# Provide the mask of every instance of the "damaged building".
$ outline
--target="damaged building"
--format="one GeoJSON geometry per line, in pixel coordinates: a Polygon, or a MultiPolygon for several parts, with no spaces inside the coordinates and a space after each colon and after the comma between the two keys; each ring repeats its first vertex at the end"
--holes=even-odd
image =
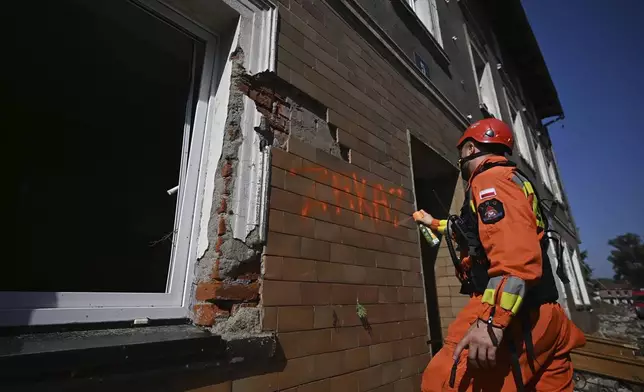
{"type": "Polygon", "coordinates": [[[410,214],[420,207],[440,218],[457,211],[464,199],[454,146],[466,127],[481,118],[496,117],[510,123],[517,139],[513,159],[529,175],[548,205],[561,240],[550,248],[554,268],[561,263],[571,283],[559,285],[560,301],[576,324],[588,333],[597,327],[579,260],[579,237],[559,174],[549,134],[564,115],[557,93],[519,0],[129,0],[97,1],[63,0],[55,2],[12,2],[4,25],[3,106],[9,198],[3,215],[10,225],[0,286],[0,389],[5,390],[154,390],[232,392],[259,391],[418,391],[423,369],[440,346],[447,327],[465,302],[445,244],[432,249],[422,240],[410,214]]]}

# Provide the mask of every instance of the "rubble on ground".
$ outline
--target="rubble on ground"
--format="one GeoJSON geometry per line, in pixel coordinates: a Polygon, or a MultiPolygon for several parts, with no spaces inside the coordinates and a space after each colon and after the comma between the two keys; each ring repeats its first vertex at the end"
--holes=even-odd
{"type": "Polygon", "coordinates": [[[622,305],[614,305],[603,303],[598,303],[594,308],[599,320],[599,329],[594,335],[599,337],[617,340],[636,345],[639,347],[641,354],[644,349],[644,320],[638,319],[632,306],[624,304],[622,305]]]}

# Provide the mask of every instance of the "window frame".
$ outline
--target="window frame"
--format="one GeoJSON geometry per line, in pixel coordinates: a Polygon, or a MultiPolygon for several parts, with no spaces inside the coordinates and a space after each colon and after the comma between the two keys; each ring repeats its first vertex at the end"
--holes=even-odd
{"type": "Polygon", "coordinates": [[[572,253],[572,258],[571,258],[574,271],[578,281],[582,300],[584,305],[589,306],[591,305],[590,298],[583,275],[577,250],[573,248],[572,253]]]}
{"type": "MultiPolygon", "coordinates": [[[[196,261],[199,221],[201,211],[200,196],[204,189],[204,160],[206,137],[211,130],[219,71],[218,62],[219,39],[217,35],[194,22],[167,5],[156,0],[134,0],[133,4],[146,12],[200,40],[205,44],[204,60],[192,124],[185,124],[178,190],[176,194],[175,225],[166,289],[165,293],[116,293],[94,292],[0,292],[0,325],[43,325],[130,320],[150,318],[183,318],[188,316],[188,305],[192,283],[192,272],[196,261]],[[19,309],[15,308],[17,303],[21,304],[19,309]]],[[[186,106],[186,116],[191,116],[192,93],[186,106]]]]}
{"type": "Polygon", "coordinates": [[[553,191],[555,198],[559,203],[563,203],[563,196],[560,184],[558,179],[556,167],[554,161],[550,160],[548,163],[548,168],[550,179],[552,183],[553,191]]]}
{"type": "Polygon", "coordinates": [[[526,127],[526,123],[520,110],[508,93],[508,90],[504,85],[503,92],[506,103],[509,116],[509,123],[511,124],[517,144],[517,148],[519,155],[529,167],[533,170],[535,169],[532,154],[532,146],[530,145],[529,128],[526,127]],[[519,124],[520,127],[517,126],[517,119],[519,124]]]}
{"type": "Polygon", "coordinates": [[[572,263],[573,263],[569,252],[568,244],[562,241],[563,251],[564,265],[569,282],[570,289],[572,294],[574,304],[577,308],[583,306],[583,301],[581,296],[581,292],[579,287],[572,263]]]}
{"type": "Polygon", "coordinates": [[[537,158],[538,171],[542,180],[542,182],[549,192],[554,195],[550,178],[546,157],[543,151],[543,147],[541,145],[538,140],[535,140],[536,145],[535,149],[535,153],[537,158]]]}
{"type": "Polygon", "coordinates": [[[478,98],[479,104],[481,108],[485,107],[488,113],[498,119],[502,119],[499,102],[492,70],[491,64],[483,54],[484,52],[481,48],[477,47],[476,43],[472,40],[466,28],[466,34],[468,51],[470,58],[474,80],[478,98]],[[481,90],[482,90],[485,81],[488,86],[489,86],[492,96],[490,97],[492,109],[488,105],[481,90]],[[476,68],[475,56],[478,56],[485,65],[483,71],[480,81],[476,68]]]}
{"type": "Polygon", "coordinates": [[[444,46],[441,31],[436,0],[406,0],[408,4],[421,23],[438,43],[442,49],[444,46]],[[419,12],[417,5],[417,1],[427,1],[427,13],[423,12],[419,12]]]}

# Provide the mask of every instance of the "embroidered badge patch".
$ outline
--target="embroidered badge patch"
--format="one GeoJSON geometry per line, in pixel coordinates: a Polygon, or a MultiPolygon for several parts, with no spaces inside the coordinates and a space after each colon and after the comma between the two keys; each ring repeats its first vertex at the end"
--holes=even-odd
{"type": "Polygon", "coordinates": [[[488,188],[479,192],[479,199],[481,200],[492,197],[496,196],[496,193],[495,188],[488,188]]]}
{"type": "Polygon", "coordinates": [[[478,207],[478,211],[482,222],[486,224],[492,224],[497,222],[503,219],[505,215],[503,204],[500,200],[495,199],[491,199],[481,203],[478,207]]]}

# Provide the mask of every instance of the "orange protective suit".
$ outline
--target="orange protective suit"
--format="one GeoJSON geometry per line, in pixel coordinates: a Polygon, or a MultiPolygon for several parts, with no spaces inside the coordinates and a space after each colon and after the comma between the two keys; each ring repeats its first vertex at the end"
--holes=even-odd
{"type": "MultiPolygon", "coordinates": [[[[520,186],[514,167],[500,166],[482,172],[471,180],[468,188],[475,206],[479,206],[477,214],[480,239],[490,263],[488,271],[490,282],[497,282],[497,287],[489,287],[483,295],[474,295],[449,327],[444,346],[432,359],[423,374],[421,388],[423,392],[438,391],[516,391],[517,387],[512,372],[508,341],[512,340],[517,351],[525,391],[573,391],[570,351],[585,344],[585,336],[568,318],[560,305],[553,303],[545,304],[529,312],[534,356],[526,354],[524,318],[511,322],[522,304],[522,296],[508,289],[512,280],[525,284],[525,291],[541,278],[543,261],[540,241],[544,234],[534,194],[529,183],[520,186]],[[450,387],[454,350],[473,323],[480,319],[487,322],[492,315],[492,324],[506,329],[497,353],[497,363],[494,369],[474,369],[467,366],[468,349],[464,350],[459,357],[453,387],[450,387]]],[[[491,156],[482,163],[508,161],[505,157],[491,156]]],[[[444,228],[446,222],[434,220],[431,227],[436,230],[444,228]]]]}

